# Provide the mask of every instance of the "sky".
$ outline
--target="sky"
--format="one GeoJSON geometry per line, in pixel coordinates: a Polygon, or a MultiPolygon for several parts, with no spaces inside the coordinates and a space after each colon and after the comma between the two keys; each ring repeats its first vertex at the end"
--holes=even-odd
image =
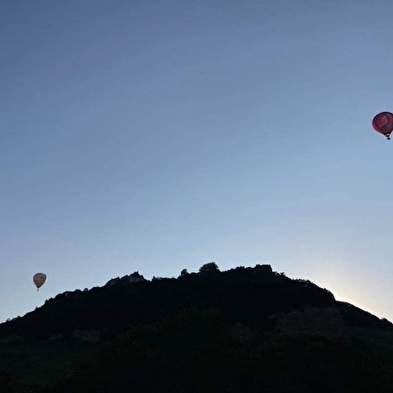
{"type": "Polygon", "coordinates": [[[59,293],[104,285],[110,279],[138,271],[145,277],[177,277],[182,269],[195,272],[204,264],[214,260],[221,270],[266,263],[289,277],[307,279],[333,292],[335,297],[393,321],[393,243],[390,236],[393,223],[392,182],[393,143],[371,129],[371,118],[380,111],[393,111],[392,1],[344,0],[330,3],[323,0],[143,0],[57,0],[0,0],[0,322],[30,312],[59,293]],[[48,282],[37,293],[31,279],[36,271],[48,274],[48,282]]]}

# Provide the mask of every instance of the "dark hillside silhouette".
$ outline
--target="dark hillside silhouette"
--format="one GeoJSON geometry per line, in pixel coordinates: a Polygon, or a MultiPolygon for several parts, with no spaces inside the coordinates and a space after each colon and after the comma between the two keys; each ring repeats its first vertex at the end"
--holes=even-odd
{"type": "Polygon", "coordinates": [[[242,345],[230,325],[218,313],[191,309],[180,313],[177,317],[138,329],[132,329],[129,333],[107,345],[100,356],[77,367],[71,378],[58,387],[60,393],[79,393],[127,392],[130,387],[136,392],[189,392],[193,393],[212,392],[264,392],[285,393],[346,392],[361,393],[381,391],[379,365],[375,360],[343,343],[332,342],[322,338],[290,337],[267,341],[261,337],[252,339],[253,346],[242,345]]]}
{"type": "Polygon", "coordinates": [[[59,294],[34,311],[0,325],[0,349],[4,355],[0,362],[0,382],[17,392],[128,392],[131,385],[134,392],[327,392],[365,392],[388,392],[393,383],[389,376],[393,368],[393,325],[385,319],[380,319],[350,304],[336,301],[332,293],[307,280],[295,280],[273,271],[270,265],[257,265],[252,268],[241,267],[221,272],[215,262],[202,265],[198,273],[190,273],[184,268],[178,278],[155,278],[146,281],[137,271],[130,275],[109,280],[105,286],[59,294]],[[46,377],[35,381],[33,369],[46,377]]]}
{"type": "Polygon", "coordinates": [[[44,339],[60,335],[65,338],[72,336],[74,330],[98,330],[107,337],[113,337],[135,326],[141,326],[174,316],[184,308],[195,307],[199,309],[219,309],[232,323],[239,322],[255,325],[260,325],[267,322],[267,317],[274,313],[282,312],[309,307],[328,307],[335,303],[333,295],[328,290],[322,289],[308,281],[290,279],[281,274],[272,271],[269,265],[258,265],[254,268],[239,268],[223,272],[214,269],[208,264],[199,274],[193,273],[174,278],[154,279],[150,281],[143,280],[131,283],[124,279],[110,285],[85,291],[65,292],[48,301],[41,308],[0,326],[0,335],[8,335],[12,334],[44,339]]]}

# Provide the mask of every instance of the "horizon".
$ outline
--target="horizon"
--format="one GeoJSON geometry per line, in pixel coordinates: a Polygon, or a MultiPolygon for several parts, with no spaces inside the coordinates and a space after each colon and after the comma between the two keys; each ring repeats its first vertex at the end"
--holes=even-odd
{"type": "MultiPolygon", "coordinates": [[[[109,282],[115,279],[121,279],[132,275],[136,273],[140,275],[145,280],[150,282],[154,279],[176,279],[180,278],[180,273],[176,276],[170,277],[158,276],[154,276],[146,278],[140,271],[137,270],[133,272],[122,276],[113,277],[103,284],[99,286],[95,286],[90,288],[76,288],[72,290],[63,292],[85,291],[89,291],[95,288],[102,288],[106,286],[109,282]]],[[[238,268],[250,268],[252,269],[258,266],[271,266],[273,273],[283,274],[287,277],[292,280],[306,280],[310,281],[314,284],[317,284],[311,280],[305,278],[297,277],[296,278],[290,277],[283,272],[279,272],[275,270],[270,264],[266,263],[259,263],[252,266],[238,266],[232,267],[226,270],[221,270],[219,265],[214,261],[208,262],[209,263],[216,263],[219,269],[220,273],[229,271],[234,270],[238,268]]],[[[357,305],[342,299],[339,299],[332,293],[336,301],[341,302],[349,303],[353,306],[357,307],[376,316],[380,319],[386,319],[393,323],[393,321],[391,321],[387,318],[373,314],[373,312],[364,308],[360,305],[357,305]]],[[[30,310],[23,315],[19,315],[12,318],[9,318],[5,321],[0,321],[0,324],[10,321],[17,318],[24,317],[25,315],[35,311],[36,310],[30,310]]],[[[43,306],[47,301],[52,300],[60,293],[49,299],[45,299],[44,303],[40,306],[35,309],[37,309],[43,306]]],[[[187,270],[187,274],[199,274],[199,269],[196,271],[190,271],[185,268],[187,270]]],[[[326,289],[330,291],[329,288],[325,288],[318,285],[321,289],[326,289]]],[[[42,287],[38,290],[40,291],[44,288],[42,287]]],[[[205,263],[199,267],[202,267],[205,263]]]]}

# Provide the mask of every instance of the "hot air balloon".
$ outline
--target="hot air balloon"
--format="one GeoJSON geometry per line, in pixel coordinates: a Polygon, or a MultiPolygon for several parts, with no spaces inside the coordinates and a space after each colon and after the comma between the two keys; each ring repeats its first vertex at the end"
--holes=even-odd
{"type": "Polygon", "coordinates": [[[46,282],[47,276],[43,273],[36,273],[33,277],[33,281],[37,288],[37,292],[41,286],[46,282]]]}
{"type": "Polygon", "coordinates": [[[378,132],[387,137],[388,140],[390,140],[390,134],[392,133],[393,129],[393,114],[389,112],[381,112],[374,117],[372,123],[373,128],[378,132]]]}

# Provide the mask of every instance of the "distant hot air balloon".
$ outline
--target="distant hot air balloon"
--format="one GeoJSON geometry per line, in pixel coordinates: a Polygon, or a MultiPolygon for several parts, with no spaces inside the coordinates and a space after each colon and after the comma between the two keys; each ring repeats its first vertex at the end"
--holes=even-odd
{"type": "Polygon", "coordinates": [[[33,281],[37,288],[37,292],[41,286],[46,282],[47,276],[43,273],[36,273],[33,278],[33,281]]]}
{"type": "Polygon", "coordinates": [[[393,129],[393,114],[389,112],[381,112],[374,117],[372,123],[373,128],[378,132],[387,137],[388,141],[390,138],[390,134],[392,133],[393,129]]]}

